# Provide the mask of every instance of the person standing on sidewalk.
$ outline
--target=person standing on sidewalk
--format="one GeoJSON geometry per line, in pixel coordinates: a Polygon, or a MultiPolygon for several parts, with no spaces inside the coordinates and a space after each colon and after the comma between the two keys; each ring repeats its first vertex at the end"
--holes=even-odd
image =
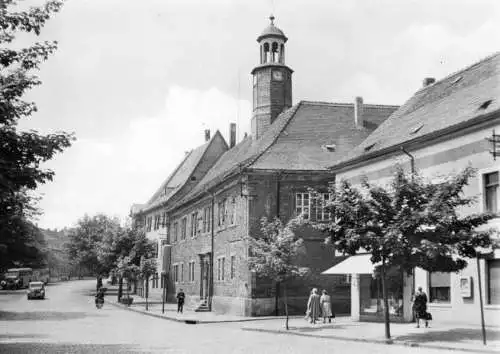
{"type": "Polygon", "coordinates": [[[427,300],[428,302],[427,295],[423,291],[421,286],[419,286],[417,291],[414,296],[413,301],[413,311],[414,311],[417,323],[417,328],[421,327],[420,326],[420,319],[425,320],[425,327],[428,327],[427,300]]]}
{"type": "Polygon", "coordinates": [[[314,288],[309,298],[307,306],[307,313],[310,318],[310,323],[314,324],[318,319],[320,315],[321,308],[320,307],[320,297],[316,288],[314,288]]]}
{"type": "Polygon", "coordinates": [[[177,311],[179,313],[183,313],[183,307],[185,299],[185,294],[181,288],[176,297],[177,299],[178,308],[177,311]]]}
{"type": "Polygon", "coordinates": [[[332,312],[331,299],[330,295],[328,295],[326,290],[322,290],[322,294],[320,298],[321,311],[323,319],[323,323],[326,323],[326,319],[328,318],[330,324],[333,316],[332,312]]]}

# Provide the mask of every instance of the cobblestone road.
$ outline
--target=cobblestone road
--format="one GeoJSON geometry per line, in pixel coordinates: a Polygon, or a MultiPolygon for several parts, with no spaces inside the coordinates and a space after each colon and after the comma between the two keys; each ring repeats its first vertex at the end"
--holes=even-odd
{"type": "Polygon", "coordinates": [[[8,294],[0,295],[0,353],[206,353],[355,353],[443,353],[443,350],[435,350],[339,341],[328,339],[309,338],[242,331],[239,323],[219,324],[190,325],[150,317],[106,305],[98,311],[93,304],[93,298],[87,295],[89,291],[94,285],[94,281],[76,281],[49,286],[47,292],[47,299],[27,301],[25,293],[8,294]]]}

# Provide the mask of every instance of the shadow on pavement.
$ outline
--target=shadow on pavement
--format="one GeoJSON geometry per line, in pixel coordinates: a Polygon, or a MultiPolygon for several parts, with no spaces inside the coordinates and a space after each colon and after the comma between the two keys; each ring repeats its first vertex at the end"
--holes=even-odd
{"type": "Polygon", "coordinates": [[[11,334],[0,334],[0,341],[5,340],[13,339],[28,338],[46,338],[49,336],[42,334],[37,334],[31,333],[33,334],[21,333],[13,333],[11,334]]]}
{"type": "Polygon", "coordinates": [[[346,326],[339,324],[330,324],[324,325],[323,323],[320,327],[319,325],[313,326],[311,323],[310,327],[296,327],[290,326],[289,328],[298,332],[312,332],[321,331],[326,329],[330,329],[334,330],[339,329],[344,329],[347,327],[346,326]]]}
{"type": "MultiPolygon", "coordinates": [[[[409,341],[420,343],[433,342],[457,342],[475,340],[482,341],[482,334],[481,329],[463,328],[456,328],[448,330],[438,331],[425,331],[425,328],[421,328],[424,330],[420,333],[415,333],[399,336],[394,336],[394,339],[398,340],[409,341]]],[[[500,339],[500,330],[490,330],[486,329],[486,339],[498,341],[500,339]]]]}
{"type": "Polygon", "coordinates": [[[131,353],[147,353],[152,351],[144,351],[137,347],[129,345],[123,345],[115,344],[111,345],[83,344],[61,343],[46,343],[25,342],[21,343],[14,343],[0,344],[0,353],[7,353],[11,354],[24,353],[38,353],[43,354],[48,353],[52,354],[83,353],[131,353]]]}
{"type": "Polygon", "coordinates": [[[93,314],[89,314],[84,312],[65,312],[47,311],[25,312],[16,312],[0,311],[0,321],[38,321],[43,320],[56,321],[65,320],[82,319],[90,316],[95,317],[99,317],[100,315],[93,314]]]}

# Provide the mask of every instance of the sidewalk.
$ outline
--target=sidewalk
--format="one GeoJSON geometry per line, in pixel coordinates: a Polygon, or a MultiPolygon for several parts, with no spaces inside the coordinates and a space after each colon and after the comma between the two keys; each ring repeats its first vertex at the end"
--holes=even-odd
{"type": "Polygon", "coordinates": [[[466,326],[468,325],[432,323],[430,328],[415,328],[415,323],[407,323],[403,324],[391,323],[391,341],[385,341],[384,323],[362,322],[352,322],[349,317],[339,317],[331,324],[310,324],[303,319],[294,318],[289,321],[289,330],[284,329],[284,320],[273,320],[262,322],[253,322],[242,326],[242,330],[292,335],[352,341],[394,344],[417,347],[475,352],[500,353],[500,327],[486,327],[487,346],[483,345],[481,327],[466,326]]]}

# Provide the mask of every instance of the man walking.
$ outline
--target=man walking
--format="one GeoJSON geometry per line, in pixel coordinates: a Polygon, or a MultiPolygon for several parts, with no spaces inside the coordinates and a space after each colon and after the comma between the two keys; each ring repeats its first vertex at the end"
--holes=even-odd
{"type": "Polygon", "coordinates": [[[179,313],[183,313],[183,307],[185,299],[185,294],[182,289],[181,288],[177,295],[177,301],[178,307],[177,312],[179,313]]]}

